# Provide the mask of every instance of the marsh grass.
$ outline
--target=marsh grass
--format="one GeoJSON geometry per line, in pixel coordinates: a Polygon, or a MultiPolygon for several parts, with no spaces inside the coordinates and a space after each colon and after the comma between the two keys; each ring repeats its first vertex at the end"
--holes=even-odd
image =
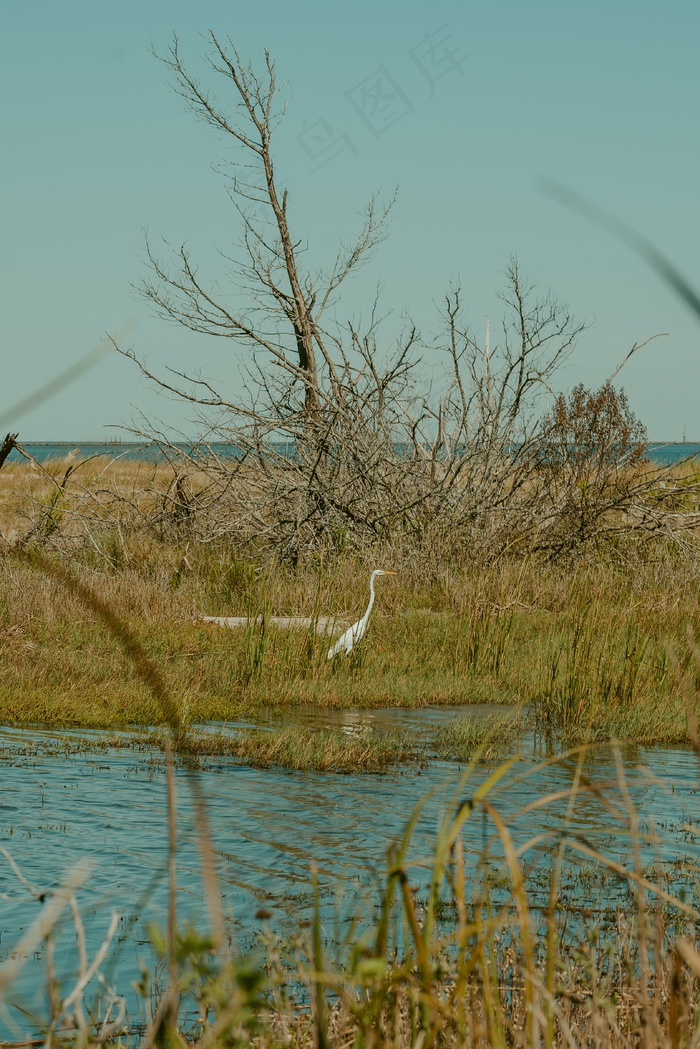
{"type": "MultiPolygon", "coordinates": [[[[342,727],[310,727],[294,726],[281,729],[272,726],[266,729],[238,729],[231,733],[187,731],[178,749],[178,755],[197,758],[205,763],[211,759],[229,757],[248,765],[260,768],[276,767],[296,771],[347,773],[384,773],[401,766],[425,766],[436,760],[467,764],[474,761],[492,762],[507,746],[516,747],[522,726],[514,716],[492,716],[485,717],[464,716],[451,718],[444,724],[420,734],[408,731],[378,731],[356,719],[342,727]]],[[[159,731],[144,735],[135,734],[132,738],[107,737],[101,745],[132,746],[150,751],[164,748],[165,738],[159,731]]]]}
{"type": "MultiPolygon", "coordinates": [[[[660,550],[655,558],[628,551],[627,556],[561,566],[533,558],[482,565],[444,566],[434,560],[402,564],[397,550],[375,559],[400,570],[397,578],[382,580],[368,634],[351,659],[326,660],[330,641],[307,630],[277,630],[270,622],[271,615],[334,615],[352,622],[365,608],[370,565],[351,558],[297,567],[241,559],[228,548],[165,548],[153,543],[140,549],[140,561],[117,571],[77,559],[74,573],[121,617],[159,667],[187,722],[239,720],[271,707],[365,708],[504,703],[534,710],[539,725],[578,737],[677,741],[689,738],[678,676],[670,665],[669,644],[687,664],[687,631],[700,629],[700,595],[695,568],[685,559],[660,550]],[[230,631],[199,621],[200,614],[249,616],[250,627],[230,631]],[[186,555],[188,567],[174,586],[174,569],[186,555]]],[[[0,708],[4,722],[93,727],[157,724],[162,714],[127,656],[105,635],[103,626],[35,562],[31,551],[0,560],[0,708]]]]}
{"type": "MultiPolygon", "coordinates": [[[[170,905],[163,931],[150,931],[157,962],[135,988],[144,1001],[144,1026],[128,1027],[113,993],[104,986],[99,1014],[86,1007],[85,992],[110,950],[114,921],[95,956],[88,957],[77,898],[87,873],[77,867],[57,889],[33,891],[44,908],[11,960],[0,969],[0,998],[11,1004],[13,978],[26,952],[43,942],[48,960],[46,1015],[32,1020],[48,1046],[138,1043],[144,1049],[163,1045],[345,1047],[506,1046],[669,1047],[697,1045],[700,960],[694,941],[698,925],[697,888],[683,899],[642,858],[647,844],[619,760],[615,798],[611,800],[582,774],[583,750],[563,756],[574,770],[563,817],[518,844],[501,806],[514,756],[475,779],[475,765],[490,743],[459,721],[442,736],[445,748],[473,750],[469,767],[444,803],[432,850],[423,860],[411,858],[410,847],[425,801],[413,812],[401,840],[390,846],[375,917],[358,913],[339,951],[329,952],[316,891],[315,917],[290,945],[281,943],[264,927],[257,956],[229,950],[203,796],[187,741],[191,693],[176,691],[184,673],[172,650],[189,653],[199,627],[191,621],[178,624],[171,604],[165,613],[158,584],[108,587],[103,576],[91,576],[99,596],[84,581],[42,555],[33,563],[5,564],[3,570],[21,605],[45,609],[45,616],[21,620],[25,643],[41,636],[67,664],[73,647],[90,651],[102,689],[130,674],[130,688],[146,692],[170,729],[165,748],[168,809],[170,905]],[[202,932],[179,924],[176,878],[177,828],[173,749],[185,763],[195,806],[208,914],[202,932]],[[563,877],[572,858],[607,872],[627,887],[624,907],[609,907],[604,921],[570,898],[563,877]],[[617,835],[629,843],[629,861],[604,855],[574,830],[570,817],[586,794],[602,804],[617,835]],[[79,954],[75,983],[64,987],[53,964],[53,927],[61,909],[72,912],[79,954]],[[475,873],[462,840],[466,823],[479,819],[486,839],[475,873]],[[547,902],[543,908],[530,880],[538,857],[546,859],[547,902]],[[183,1029],[180,1010],[184,1000],[196,1001],[199,1020],[183,1029]],[[133,607],[159,609],[146,628],[133,607]],[[415,882],[420,870],[427,875],[424,895],[415,882]]],[[[315,639],[273,635],[232,639],[231,686],[269,692],[280,672],[288,675],[306,651],[305,674],[295,676],[295,687],[336,688],[339,680],[364,691],[379,675],[407,676],[424,659],[465,686],[469,672],[454,667],[453,653],[465,634],[471,640],[461,651],[495,681],[516,674],[522,695],[532,689],[541,713],[548,698],[562,704],[561,723],[572,724],[585,708],[574,708],[573,681],[585,685],[586,717],[603,701],[619,710],[654,699],[645,689],[668,687],[681,699],[696,746],[695,687],[700,666],[691,640],[685,662],[667,646],[668,664],[649,662],[661,641],[638,579],[630,585],[613,565],[578,570],[572,602],[570,575],[519,574],[512,614],[502,615],[509,568],[502,566],[494,593],[494,577],[472,570],[440,581],[411,574],[386,602],[385,613],[358,659],[329,668],[315,639]],[[618,629],[611,638],[625,637],[630,671],[598,639],[589,623],[618,629]],[[422,598],[408,618],[396,615],[396,603],[422,598]],[[556,667],[542,696],[542,667],[556,667]],[[539,659],[533,657],[533,639],[544,636],[539,659]],[[476,589],[482,600],[470,607],[466,594],[476,589]],[[404,648],[394,647],[403,630],[404,648]],[[496,605],[485,618],[480,609],[496,605]]],[[[664,575],[674,583],[676,617],[698,611],[681,576],[664,575]]],[[[300,735],[252,733],[253,747],[299,747],[300,735]]],[[[278,582],[260,583],[266,607],[274,608],[282,592],[278,582]]],[[[543,809],[563,796],[529,796],[521,811],[543,809]]],[[[37,657],[35,685],[57,668],[37,657]]],[[[82,684],[91,667],[84,653],[73,671],[82,684]]],[[[201,633],[202,654],[224,642],[201,633]]],[[[499,723],[489,726],[495,743],[506,729],[499,723]]],[[[663,623],[668,633],[679,626],[670,614],[663,623]]],[[[10,659],[11,670],[21,682],[22,667],[10,659]]],[[[16,632],[4,639],[12,654],[16,632]]],[[[4,615],[17,610],[5,597],[4,615]]]]}
{"type": "MultiPolygon", "coordinates": [[[[0,714],[5,722],[92,727],[158,724],[162,717],[158,705],[129,660],[80,601],[44,572],[42,558],[71,564],[74,574],[121,618],[158,666],[187,723],[253,718],[265,707],[366,708],[505,703],[534,711],[538,725],[574,740],[611,738],[666,741],[689,739],[680,681],[687,671],[687,630],[700,631],[700,569],[693,550],[663,539],[644,542],[622,536],[575,559],[555,562],[516,550],[487,563],[434,544],[424,551],[384,545],[365,557],[349,553],[326,560],[322,552],[294,565],[277,561],[260,549],[226,540],[197,544],[180,519],[173,520],[172,486],[177,481],[168,465],[94,459],[76,466],[64,483],[70,463],[4,464],[0,489],[0,527],[6,551],[0,560],[0,714]],[[334,616],[352,623],[366,608],[369,571],[379,565],[398,571],[397,577],[380,580],[368,634],[350,659],[326,660],[330,640],[307,630],[283,631],[272,626],[271,616],[334,616]],[[227,631],[199,621],[203,615],[249,617],[249,627],[227,631]],[[48,536],[38,524],[61,510],[60,526],[48,536]],[[686,661],[679,674],[671,668],[668,646],[686,661]]],[[[658,499],[696,498],[697,464],[679,466],[673,495],[659,487],[658,499]]]]}
{"type": "Polygon", "coordinates": [[[516,717],[493,715],[481,718],[477,718],[467,715],[452,718],[435,730],[429,745],[430,751],[435,755],[447,760],[468,763],[476,759],[491,760],[503,753],[506,748],[517,750],[519,736],[522,730],[522,725],[516,717]]]}
{"type": "MultiPolygon", "coordinates": [[[[198,731],[181,723],[175,760],[202,768],[224,759],[231,759],[251,767],[348,774],[389,772],[403,766],[423,768],[434,761],[448,761],[464,764],[473,760],[492,761],[508,746],[515,746],[522,726],[514,717],[463,717],[452,718],[445,723],[420,735],[409,731],[378,731],[354,718],[343,727],[270,726],[264,729],[241,727],[229,732],[198,731]]],[[[19,735],[0,741],[0,759],[27,761],[80,754],[89,755],[106,751],[129,749],[145,754],[149,765],[164,764],[171,736],[159,728],[146,733],[138,731],[94,734],[80,736],[60,731],[26,739],[19,735]]]]}
{"type": "MultiPolygon", "coordinates": [[[[261,768],[277,767],[295,771],[346,773],[383,773],[398,765],[425,765],[429,755],[406,733],[378,734],[370,732],[350,734],[339,729],[323,728],[316,730],[291,727],[279,730],[243,730],[231,735],[188,732],[177,752],[205,763],[212,758],[230,757],[250,766],[261,768]]],[[[135,739],[136,745],[150,747],[163,743],[162,737],[150,735],[135,739]]]]}
{"type": "Polygon", "coordinates": [[[610,616],[610,601],[597,597],[589,600],[573,603],[563,624],[558,622],[545,636],[539,654],[542,685],[535,702],[539,720],[559,726],[568,734],[586,730],[604,730],[607,725],[620,725],[640,731],[639,716],[645,720],[641,738],[673,738],[673,725],[682,725],[682,707],[674,693],[668,660],[660,640],[642,626],[636,608],[616,606],[617,616],[610,616]],[[672,702],[662,711],[657,710],[651,700],[655,696],[672,702]],[[647,697],[647,703],[640,702],[641,697],[647,697]],[[675,717],[668,718],[669,710],[675,717]]]}

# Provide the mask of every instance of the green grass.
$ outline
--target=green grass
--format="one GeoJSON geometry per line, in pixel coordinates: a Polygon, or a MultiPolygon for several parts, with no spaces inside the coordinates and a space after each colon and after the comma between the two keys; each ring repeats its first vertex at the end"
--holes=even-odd
{"type": "Polygon", "coordinates": [[[466,764],[478,757],[488,761],[509,749],[513,750],[517,748],[517,742],[522,726],[517,718],[502,715],[477,718],[467,715],[452,718],[436,729],[429,745],[430,753],[444,759],[466,764]]]}
{"type": "MultiPolygon", "coordinates": [[[[564,566],[528,559],[444,568],[430,559],[409,566],[380,593],[368,636],[352,659],[327,662],[328,641],[258,625],[238,632],[203,626],[196,614],[358,614],[364,609],[368,565],[353,559],[301,569],[237,561],[229,574],[224,550],[191,552],[189,575],[173,581],[174,553],[149,549],[142,565],[108,572],[75,561],[72,570],[97,596],[92,602],[40,561],[9,557],[0,562],[0,698],[3,720],[79,726],[171,725],[181,760],[191,767],[224,757],[251,764],[330,772],[387,771],[396,765],[440,759],[472,765],[508,749],[531,711],[542,729],[569,739],[688,740],[700,675],[694,641],[700,622],[697,572],[669,549],[564,566]],[[253,718],[264,711],[292,717],[295,708],[406,706],[490,701],[512,702],[514,719],[453,718],[421,737],[290,728],[209,735],[189,728],[204,719],[253,718]]],[[[162,1009],[144,1034],[143,1045],[184,1044],[176,1032],[178,995],[187,989],[201,1002],[210,1022],[206,1045],[391,1046],[547,1046],[585,1044],[605,1049],[637,1046],[688,1047],[696,1036],[700,958],[695,949],[697,870],[657,876],[637,863],[627,871],[562,826],[547,826],[533,843],[552,852],[536,886],[499,813],[500,789],[510,762],[487,770],[464,799],[470,770],[451,800],[445,797],[425,895],[418,895],[408,851],[419,809],[390,851],[374,920],[359,914],[333,958],[326,949],[319,911],[293,944],[280,944],[263,925],[260,956],[230,955],[213,905],[207,934],[177,924],[175,901],[166,933],[151,932],[159,964],[143,978],[144,998],[159,979],[162,1009]],[[626,888],[624,909],[583,907],[567,895],[575,878],[590,896],[597,886],[585,880],[600,871],[626,888]],[[467,876],[461,828],[479,817],[496,847],[482,856],[476,877],[467,876]],[[569,877],[568,849],[592,861],[569,877]]],[[[74,1022],[85,1046],[92,1044],[84,1014],[64,1015],[65,1000],[47,994],[53,1033],[74,1022]]],[[[151,748],[160,742],[169,769],[165,731],[122,737],[123,745],[151,748]]],[[[119,744],[119,735],[96,742],[55,739],[51,746],[85,748],[119,744]]],[[[212,879],[211,845],[201,833],[202,862],[212,879]]],[[[574,775],[568,812],[588,785],[574,775]]],[[[638,836],[637,817],[629,809],[629,834],[638,836]]]]}
{"type": "MultiPolygon", "coordinates": [[[[184,729],[176,741],[176,758],[190,767],[202,767],[225,758],[259,768],[283,768],[288,770],[346,774],[367,773],[382,774],[402,766],[424,767],[436,760],[466,764],[476,760],[490,761],[516,740],[520,725],[512,718],[487,718],[455,717],[436,729],[416,735],[406,732],[380,732],[355,724],[349,732],[339,727],[307,728],[296,726],[263,729],[239,728],[227,733],[184,729]]],[[[85,738],[61,731],[29,740],[13,739],[0,742],[0,757],[31,758],[100,752],[113,748],[126,748],[146,753],[150,764],[164,761],[170,735],[168,730],[154,729],[148,732],[103,733],[85,738]]]]}
{"type": "MultiPolygon", "coordinates": [[[[406,734],[377,734],[370,732],[351,735],[335,728],[309,729],[291,727],[283,729],[241,729],[232,734],[188,732],[178,742],[177,755],[190,764],[205,765],[213,759],[230,758],[256,768],[283,768],[294,771],[345,773],[383,773],[398,765],[425,765],[428,759],[425,751],[406,734]]],[[[147,735],[111,740],[115,745],[149,749],[165,749],[166,736],[161,732],[152,732],[147,735]]]]}
{"type": "MultiPolygon", "coordinates": [[[[700,626],[700,593],[691,564],[665,549],[645,553],[564,566],[531,559],[504,560],[493,566],[422,564],[403,565],[388,553],[380,562],[400,570],[397,578],[381,580],[368,633],[352,658],[325,659],[330,641],[303,630],[278,630],[266,623],[232,631],[199,622],[198,615],[295,615],[336,614],[352,620],[364,611],[370,566],[353,558],[292,570],[289,566],[241,561],[225,549],[189,551],[187,575],[174,587],[170,565],[177,563],[177,550],[154,548],[143,555],[141,567],[109,571],[76,561],[72,570],[130,629],[160,672],[179,718],[188,724],[209,720],[231,721],[289,707],[370,708],[495,703],[533,709],[539,726],[578,739],[607,738],[670,741],[688,740],[685,699],[696,687],[688,639],[700,626]]],[[[0,718],[6,723],[113,728],[164,723],[167,719],[131,660],[92,610],[31,560],[5,555],[0,562],[0,718]]]]}

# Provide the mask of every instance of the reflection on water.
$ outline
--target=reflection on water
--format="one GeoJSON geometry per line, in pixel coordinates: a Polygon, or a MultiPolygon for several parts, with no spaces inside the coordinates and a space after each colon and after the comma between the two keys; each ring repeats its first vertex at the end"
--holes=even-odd
{"type": "MultiPolygon", "coordinates": [[[[515,717],[517,712],[513,705],[506,706],[498,704],[471,704],[462,706],[409,708],[399,707],[363,710],[344,709],[296,708],[291,714],[294,725],[313,728],[338,728],[349,735],[358,736],[366,732],[388,733],[403,731],[419,733],[423,730],[435,729],[455,717],[468,717],[477,720],[493,717],[515,717]]],[[[272,727],[280,727],[280,714],[271,708],[263,717],[264,723],[272,727]]],[[[287,714],[286,723],[290,720],[287,714]]]]}
{"type": "MultiPolygon", "coordinates": [[[[239,947],[250,943],[261,923],[254,915],[261,902],[273,913],[272,926],[289,931],[310,914],[310,869],[318,870],[325,930],[329,938],[342,938],[348,915],[360,911],[370,916],[369,904],[390,843],[399,838],[416,803],[435,787],[418,820],[410,854],[416,861],[429,856],[438,821],[452,801],[461,770],[453,763],[436,763],[420,771],[411,768],[389,775],[337,775],[258,770],[217,758],[199,772],[214,837],[224,907],[239,947]]],[[[31,884],[42,890],[56,885],[79,857],[90,857],[95,867],[79,897],[92,951],[107,929],[112,907],[120,912],[118,981],[125,993],[138,974],[139,958],[150,958],[146,926],[150,920],[165,924],[167,889],[167,831],[162,756],[125,749],[62,753],[59,734],[9,728],[0,732],[0,840],[31,884]]],[[[697,861],[700,825],[696,756],[686,749],[624,747],[619,759],[644,831],[657,834],[656,844],[645,847],[645,861],[697,861]]],[[[521,741],[521,757],[492,797],[519,847],[540,833],[559,829],[567,813],[568,797],[578,758],[549,761],[546,742],[529,736],[521,741]],[[542,795],[554,795],[545,807],[530,807],[542,795]]],[[[580,793],[569,815],[570,832],[624,863],[628,856],[627,820],[613,750],[604,747],[586,755],[580,771],[608,795],[607,808],[593,792],[580,793]]],[[[206,926],[195,818],[185,771],[178,768],[178,903],[180,916],[206,926]]],[[[456,714],[454,709],[308,713],[307,724],[339,725],[352,732],[431,728],[456,714]]],[[[0,855],[0,962],[8,958],[15,944],[41,909],[0,855]]],[[[41,952],[25,966],[16,988],[25,1003],[41,1008],[41,952]]],[[[465,846],[474,863],[492,832],[479,815],[465,826],[465,846]]],[[[76,938],[67,924],[57,955],[59,967],[72,972],[76,938]]],[[[553,837],[524,853],[524,860],[546,868],[556,843],[553,837]]],[[[466,799],[494,766],[476,768],[461,792],[466,799]]],[[[491,845],[491,864],[498,865],[499,848],[491,845]]],[[[418,867],[415,882],[428,882],[418,867]]]]}

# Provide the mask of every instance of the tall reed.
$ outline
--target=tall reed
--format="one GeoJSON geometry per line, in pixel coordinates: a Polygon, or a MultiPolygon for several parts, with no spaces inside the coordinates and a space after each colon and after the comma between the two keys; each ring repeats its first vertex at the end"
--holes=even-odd
{"type": "MultiPolygon", "coordinates": [[[[301,938],[290,954],[268,937],[263,961],[228,950],[204,797],[195,766],[188,766],[187,782],[195,801],[209,928],[204,934],[180,926],[176,902],[177,822],[173,750],[186,758],[188,729],[162,675],[141,642],[112,609],[71,574],[47,560],[40,568],[90,610],[124,649],[136,673],[152,693],[170,727],[172,746],[166,749],[170,900],[164,934],[152,934],[163,965],[140,985],[148,1005],[146,1024],[141,1031],[126,1028],[109,998],[98,1022],[84,1005],[84,989],[101,967],[110,944],[107,940],[90,963],[82,948],[77,982],[66,993],[49,967],[46,1044],[123,1044],[137,1038],[143,1049],[165,1045],[228,1046],[232,1045],[401,1046],[498,1046],[583,1045],[596,1047],[650,1045],[663,1047],[695,1044],[700,984],[700,957],[691,940],[700,918],[695,902],[669,891],[644,865],[641,828],[620,763],[614,800],[581,774],[580,756],[570,788],[563,795],[568,807],[563,822],[547,821],[535,836],[519,844],[504,813],[506,782],[518,759],[511,757],[484,776],[476,776],[477,753],[445,804],[431,854],[421,863],[411,853],[412,838],[425,801],[414,811],[401,840],[389,849],[377,917],[359,916],[357,936],[338,964],[324,949],[318,896],[308,938],[301,938]],[[564,855],[578,858],[625,881],[636,908],[609,910],[607,921],[590,922],[586,879],[582,899],[566,904],[562,876],[564,855]],[[570,827],[570,817],[584,794],[599,800],[630,844],[628,863],[606,855],[570,827]],[[475,866],[463,845],[463,827],[476,818],[484,823],[484,848],[475,866]],[[543,870],[548,875],[546,908],[537,909],[537,857],[558,857],[543,870]],[[180,1009],[184,994],[198,1001],[199,1020],[184,1033],[180,1009]]],[[[62,901],[73,900],[79,883],[71,875],[64,885],[54,888],[26,942],[52,941],[54,916],[62,901]]],[[[571,658],[590,668],[595,645],[586,622],[601,613],[584,608],[573,635],[571,658]]],[[[616,679],[609,668],[599,674],[600,695],[613,695],[607,682],[614,681],[620,701],[629,700],[629,675],[616,679]]],[[[0,993],[10,1002],[15,963],[0,968],[0,993]]],[[[530,800],[521,811],[542,810],[562,800],[561,793],[530,800]]],[[[633,635],[628,651],[643,651],[633,635]]],[[[696,695],[684,694],[690,712],[696,695]]],[[[506,789],[518,792],[518,776],[506,789]]]]}

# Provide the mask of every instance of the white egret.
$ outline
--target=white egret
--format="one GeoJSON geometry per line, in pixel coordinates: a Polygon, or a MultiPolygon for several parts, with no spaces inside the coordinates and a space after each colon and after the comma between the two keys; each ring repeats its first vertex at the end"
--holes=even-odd
{"type": "Polygon", "coordinates": [[[329,650],[327,658],[331,659],[341,652],[349,655],[355,646],[364,637],[375,599],[374,581],[377,576],[384,575],[396,575],[395,572],[376,569],[372,572],[370,578],[370,598],[368,606],[363,617],[344,632],[329,650]]]}

